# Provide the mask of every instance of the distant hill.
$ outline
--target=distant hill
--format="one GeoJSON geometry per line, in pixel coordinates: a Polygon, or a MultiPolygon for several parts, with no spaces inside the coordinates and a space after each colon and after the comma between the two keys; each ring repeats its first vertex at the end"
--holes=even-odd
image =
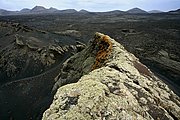
{"type": "Polygon", "coordinates": [[[0,15],[10,14],[9,13],[9,11],[1,9],[0,10],[0,15]]]}
{"type": "Polygon", "coordinates": [[[47,9],[41,6],[36,6],[30,10],[32,11],[30,12],[36,12],[43,11],[47,10],[47,9]]]}
{"type": "Polygon", "coordinates": [[[101,12],[93,12],[99,15],[104,15],[102,16],[108,15],[112,15],[125,14],[125,12],[124,11],[116,10],[112,10],[114,11],[101,12]]]}
{"type": "Polygon", "coordinates": [[[176,14],[180,14],[180,9],[176,9],[178,10],[169,11],[169,13],[176,14]]]}
{"type": "Polygon", "coordinates": [[[89,11],[82,9],[78,12],[81,13],[89,13],[89,11]]]}
{"type": "Polygon", "coordinates": [[[78,12],[74,9],[67,9],[65,10],[61,10],[58,12],[63,13],[74,13],[78,12]]]}
{"type": "MultiPolygon", "coordinates": [[[[125,14],[140,14],[157,13],[162,13],[162,11],[156,10],[148,11],[148,12],[139,8],[134,8],[127,11],[116,10],[104,12],[91,12],[83,9],[79,11],[74,10],[76,9],[71,9],[59,10],[55,8],[51,7],[48,9],[42,6],[35,6],[35,7],[31,9],[25,8],[21,9],[23,10],[17,11],[10,11],[2,9],[0,9],[0,16],[15,15],[20,15],[37,14],[51,14],[55,13],[62,14],[70,14],[79,13],[88,14],[86,13],[91,14],[108,15],[125,14]]],[[[172,11],[170,11],[167,13],[174,14],[180,14],[180,9],[172,11]]]]}
{"type": "Polygon", "coordinates": [[[53,12],[58,11],[58,9],[51,7],[48,9],[48,11],[53,12]]]}
{"type": "Polygon", "coordinates": [[[20,11],[21,12],[30,12],[30,9],[26,8],[25,8],[20,11]]]}
{"type": "Polygon", "coordinates": [[[107,13],[116,14],[121,14],[126,12],[119,10],[114,10],[112,11],[105,12],[107,13]]]}
{"type": "Polygon", "coordinates": [[[32,8],[29,14],[41,14],[45,13],[43,14],[48,13],[54,13],[60,11],[58,9],[51,7],[48,9],[44,8],[46,7],[38,6],[34,6],[36,7],[32,8]]]}
{"type": "Polygon", "coordinates": [[[162,13],[164,11],[156,10],[150,10],[152,11],[148,11],[148,13],[162,13]]]}
{"type": "Polygon", "coordinates": [[[128,12],[126,13],[137,14],[144,14],[149,12],[143,10],[139,8],[134,8],[132,9],[131,9],[125,12],[128,12]]]}
{"type": "Polygon", "coordinates": [[[2,9],[0,9],[0,16],[9,15],[14,15],[18,13],[18,11],[10,11],[2,9]]]}
{"type": "MultiPolygon", "coordinates": [[[[23,10],[17,11],[9,11],[2,9],[0,9],[0,14],[1,16],[12,15],[17,15],[32,14],[44,14],[51,13],[49,14],[54,13],[60,13],[64,14],[65,12],[65,14],[70,13],[76,13],[78,12],[74,9],[59,10],[55,8],[51,7],[48,9],[42,6],[35,6],[35,7],[31,9],[25,8],[21,9],[23,10]]],[[[80,12],[86,12],[84,11],[86,10],[82,11],[80,12]]]]}

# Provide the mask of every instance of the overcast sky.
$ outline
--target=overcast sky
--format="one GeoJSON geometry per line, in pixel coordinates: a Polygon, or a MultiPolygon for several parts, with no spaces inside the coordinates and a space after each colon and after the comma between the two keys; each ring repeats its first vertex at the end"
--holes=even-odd
{"type": "Polygon", "coordinates": [[[37,5],[39,6],[43,6],[47,8],[52,7],[60,9],[70,9],[70,8],[78,10],[83,9],[85,9],[91,11],[101,11],[120,10],[127,10],[136,7],[149,11],[150,10],[159,10],[166,11],[178,9],[180,8],[180,0],[0,0],[0,9],[15,10],[19,10],[23,8],[32,8],[37,5]]]}

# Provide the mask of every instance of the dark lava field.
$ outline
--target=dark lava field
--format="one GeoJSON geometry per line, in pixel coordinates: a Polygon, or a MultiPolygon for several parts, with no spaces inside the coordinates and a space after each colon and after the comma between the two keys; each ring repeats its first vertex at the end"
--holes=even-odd
{"type": "Polygon", "coordinates": [[[108,12],[110,13],[87,13],[65,14],[60,14],[28,15],[0,16],[0,119],[41,119],[43,113],[48,107],[52,101],[53,94],[50,93],[55,82],[54,79],[59,73],[62,63],[69,57],[77,52],[82,50],[88,42],[93,36],[95,32],[100,32],[109,35],[124,46],[127,50],[135,55],[143,63],[147,66],[173,90],[178,95],[180,95],[180,14],[161,13],[153,14],[128,14],[114,13],[108,12]]]}

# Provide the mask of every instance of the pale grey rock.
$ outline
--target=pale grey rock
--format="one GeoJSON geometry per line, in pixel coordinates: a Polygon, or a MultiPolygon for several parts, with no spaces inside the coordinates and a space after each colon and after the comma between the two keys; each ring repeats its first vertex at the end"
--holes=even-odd
{"type": "Polygon", "coordinates": [[[23,46],[24,44],[24,43],[18,35],[15,35],[15,40],[17,45],[23,46]]]}
{"type": "Polygon", "coordinates": [[[70,58],[64,63],[63,68],[61,72],[56,78],[56,84],[54,90],[58,89],[54,97],[54,99],[50,107],[44,112],[42,120],[167,120],[180,119],[180,98],[162,81],[158,78],[144,65],[132,54],[125,50],[123,46],[114,40],[109,37],[99,33],[96,33],[95,38],[90,45],[82,51],[76,54],[70,58]],[[101,49],[102,47],[106,48],[105,50],[101,49]],[[94,70],[94,65],[97,65],[94,70]],[[104,56],[108,53],[106,57],[104,56]]]}
{"type": "Polygon", "coordinates": [[[169,56],[167,52],[163,50],[160,50],[158,53],[158,55],[169,58],[169,56]]]}
{"type": "Polygon", "coordinates": [[[80,32],[76,30],[64,30],[66,31],[60,31],[62,32],[58,31],[54,32],[57,34],[67,35],[75,37],[81,37],[82,36],[80,32]]]}

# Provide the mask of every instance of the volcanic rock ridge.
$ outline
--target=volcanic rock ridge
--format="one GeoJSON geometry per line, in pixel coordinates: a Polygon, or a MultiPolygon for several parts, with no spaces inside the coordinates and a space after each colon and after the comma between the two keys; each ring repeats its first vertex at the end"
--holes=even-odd
{"type": "Polygon", "coordinates": [[[124,120],[128,119],[149,120],[176,120],[180,119],[180,98],[161,80],[156,76],[132,54],[127,51],[124,47],[113,39],[106,35],[100,33],[96,33],[94,39],[90,41],[88,45],[85,49],[66,60],[63,64],[59,74],[55,79],[56,82],[52,90],[55,93],[53,101],[49,108],[44,112],[42,119],[45,120],[73,120],[77,119],[82,120],[95,120],[93,119],[112,120],[122,119],[124,120]]]}

